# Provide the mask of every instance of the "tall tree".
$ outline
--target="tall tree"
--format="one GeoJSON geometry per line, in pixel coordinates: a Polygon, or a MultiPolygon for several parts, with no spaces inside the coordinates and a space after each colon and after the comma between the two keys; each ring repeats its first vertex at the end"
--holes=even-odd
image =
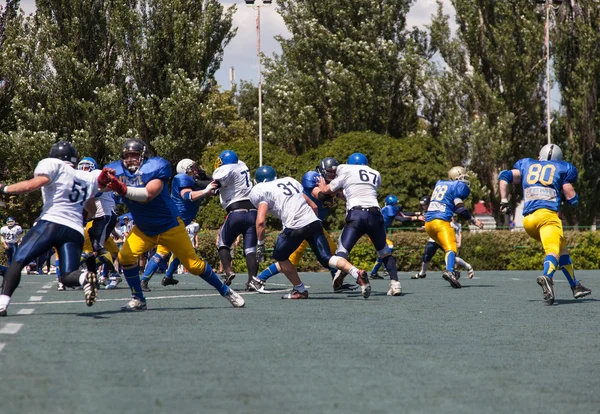
{"type": "Polygon", "coordinates": [[[291,35],[290,39],[278,38],[282,48],[282,54],[266,59],[265,90],[265,125],[267,139],[298,153],[305,151],[344,132],[368,130],[399,137],[417,128],[417,104],[421,70],[425,57],[415,39],[424,40],[422,36],[412,36],[405,29],[406,15],[413,0],[346,0],[308,1],[284,0],[278,3],[280,12],[291,35]]]}

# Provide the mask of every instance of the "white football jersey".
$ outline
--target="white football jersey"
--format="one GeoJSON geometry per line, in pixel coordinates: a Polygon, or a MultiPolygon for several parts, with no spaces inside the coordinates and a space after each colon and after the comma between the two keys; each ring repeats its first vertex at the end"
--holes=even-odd
{"type": "Polygon", "coordinates": [[[330,182],[330,190],[335,191],[342,189],[346,200],[346,209],[349,210],[354,207],[359,206],[367,208],[372,207],[379,207],[377,196],[377,190],[381,185],[381,177],[379,172],[367,166],[361,165],[356,165],[342,164],[337,167],[336,178],[330,182]]]}
{"type": "Polygon", "coordinates": [[[299,182],[290,177],[286,177],[269,182],[259,183],[255,186],[250,194],[250,200],[257,208],[260,203],[266,203],[270,212],[275,216],[281,219],[284,228],[297,229],[319,220],[314,211],[308,204],[303,195],[303,187],[299,182]]]}
{"type": "Polygon", "coordinates": [[[7,227],[9,226],[4,226],[0,229],[0,233],[4,240],[7,244],[13,244],[17,243],[20,237],[20,236],[23,232],[21,227],[17,225],[15,225],[11,228],[7,227]]]}
{"type": "MultiPolygon", "coordinates": [[[[106,216],[114,215],[116,203],[110,191],[105,192],[100,192],[95,194],[96,198],[95,202],[96,206],[96,213],[94,218],[100,218],[106,216]]],[[[94,170],[90,172],[97,178],[100,174],[102,170],[94,170]]]]}
{"type": "Polygon", "coordinates": [[[238,201],[247,200],[253,185],[249,170],[245,163],[240,161],[236,164],[229,164],[218,167],[213,173],[212,178],[221,184],[220,190],[220,199],[222,207],[225,209],[231,204],[238,201]]]}
{"type": "Polygon", "coordinates": [[[44,204],[40,219],[64,225],[77,230],[83,235],[83,211],[86,201],[95,195],[98,189],[96,176],[90,172],[82,171],[73,168],[61,160],[54,158],[40,160],[34,172],[35,176],[43,175],[49,178],[50,182],[41,189],[44,204]]]}
{"type": "Polygon", "coordinates": [[[199,231],[200,227],[198,223],[196,222],[192,222],[186,226],[186,231],[191,241],[193,241],[195,237],[199,231]]]}

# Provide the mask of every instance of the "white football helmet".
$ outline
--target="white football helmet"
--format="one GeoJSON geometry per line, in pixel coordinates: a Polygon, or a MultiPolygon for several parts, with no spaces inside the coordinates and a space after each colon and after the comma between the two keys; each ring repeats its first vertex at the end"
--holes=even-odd
{"type": "Polygon", "coordinates": [[[538,159],[541,161],[545,161],[554,160],[558,161],[562,160],[563,156],[562,151],[556,144],[547,144],[541,148],[538,159]]]}
{"type": "Polygon", "coordinates": [[[198,169],[197,165],[193,160],[189,159],[185,158],[187,159],[183,159],[177,164],[176,168],[177,174],[186,174],[190,172],[195,168],[192,167],[196,166],[196,169],[198,169]]]}
{"type": "Polygon", "coordinates": [[[457,166],[453,167],[449,170],[448,175],[449,180],[454,181],[460,181],[464,182],[468,185],[470,186],[469,176],[467,171],[464,167],[460,166],[457,166]]]}

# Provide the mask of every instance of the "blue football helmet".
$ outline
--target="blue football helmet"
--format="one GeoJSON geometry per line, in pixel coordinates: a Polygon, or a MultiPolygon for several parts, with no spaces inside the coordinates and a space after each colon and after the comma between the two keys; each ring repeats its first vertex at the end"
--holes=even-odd
{"type": "Polygon", "coordinates": [[[318,186],[318,182],[321,175],[316,171],[310,171],[306,173],[305,173],[302,178],[302,184],[303,188],[308,189],[312,189],[318,186]]]}
{"type": "Polygon", "coordinates": [[[367,166],[368,164],[368,160],[366,156],[364,154],[360,153],[353,153],[348,159],[347,164],[354,165],[363,165],[367,166]]]}
{"type": "Polygon", "coordinates": [[[255,174],[255,181],[257,184],[260,183],[273,181],[278,178],[275,170],[272,166],[265,165],[258,168],[255,174]]]}
{"type": "Polygon", "coordinates": [[[78,166],[77,166],[79,170],[87,171],[91,171],[99,169],[97,163],[93,158],[89,157],[84,157],[79,161],[78,166]]]}
{"type": "Polygon", "coordinates": [[[11,216],[6,219],[6,223],[9,227],[13,227],[16,223],[15,218],[11,216]]]}
{"type": "Polygon", "coordinates": [[[388,195],[385,199],[385,204],[388,205],[394,206],[398,204],[399,200],[398,199],[395,195],[388,195]]]}
{"type": "Polygon", "coordinates": [[[216,160],[214,164],[214,168],[215,170],[222,165],[235,164],[237,164],[239,160],[237,155],[234,151],[230,150],[225,150],[221,152],[219,156],[216,160]]]}

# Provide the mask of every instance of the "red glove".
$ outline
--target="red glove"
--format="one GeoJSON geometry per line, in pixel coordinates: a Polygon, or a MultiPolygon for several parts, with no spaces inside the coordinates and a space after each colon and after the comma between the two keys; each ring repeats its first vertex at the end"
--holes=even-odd
{"type": "Polygon", "coordinates": [[[125,195],[127,190],[127,186],[122,182],[117,179],[117,178],[113,176],[110,182],[107,186],[109,188],[121,196],[125,195]]]}
{"type": "Polygon", "coordinates": [[[110,174],[110,169],[104,168],[98,177],[97,181],[100,188],[104,188],[108,186],[108,185],[111,181],[113,177],[111,173],[110,174]]]}

